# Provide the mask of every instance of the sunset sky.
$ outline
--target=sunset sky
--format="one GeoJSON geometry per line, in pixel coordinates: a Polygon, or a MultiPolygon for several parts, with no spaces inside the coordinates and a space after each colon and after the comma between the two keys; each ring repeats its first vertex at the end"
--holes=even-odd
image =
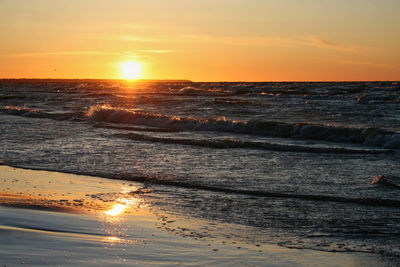
{"type": "Polygon", "coordinates": [[[141,64],[141,79],[189,79],[195,81],[307,81],[342,80],[400,80],[400,0],[148,0],[144,1],[128,0],[0,0],[0,78],[123,78],[121,67],[124,62],[132,61],[141,64]]]}

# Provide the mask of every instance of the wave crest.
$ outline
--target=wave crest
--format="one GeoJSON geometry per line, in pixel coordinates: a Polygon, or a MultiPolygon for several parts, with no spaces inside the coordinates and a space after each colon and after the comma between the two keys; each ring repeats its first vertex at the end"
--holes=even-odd
{"type": "Polygon", "coordinates": [[[309,140],[316,140],[337,142],[344,143],[353,143],[395,149],[400,148],[400,133],[385,130],[377,128],[354,128],[304,123],[295,123],[295,124],[257,119],[248,121],[232,121],[225,118],[211,119],[202,119],[187,117],[171,116],[159,114],[147,113],[139,110],[114,107],[106,105],[92,106],[86,115],[89,119],[97,121],[112,123],[121,123],[153,127],[166,128],[177,130],[230,132],[263,136],[293,138],[309,140]]]}
{"type": "Polygon", "coordinates": [[[5,114],[17,116],[36,118],[40,118],[58,120],[66,120],[72,118],[77,118],[83,115],[82,114],[81,112],[73,112],[53,113],[47,112],[36,109],[30,108],[26,106],[21,107],[17,106],[6,106],[4,107],[0,107],[0,112],[5,114]]]}

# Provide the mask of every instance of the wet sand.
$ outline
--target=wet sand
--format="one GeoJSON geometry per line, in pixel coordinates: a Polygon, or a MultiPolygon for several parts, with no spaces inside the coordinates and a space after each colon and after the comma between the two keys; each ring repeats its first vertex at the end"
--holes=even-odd
{"type": "Polygon", "coordinates": [[[2,165],[0,171],[0,265],[11,266],[23,264],[28,266],[104,266],[161,265],[165,266],[178,265],[205,266],[253,266],[257,265],[274,266],[377,266],[391,265],[389,260],[365,253],[329,252],[301,249],[292,249],[269,244],[261,244],[235,239],[234,234],[223,234],[235,227],[231,225],[170,214],[146,203],[146,196],[153,193],[144,184],[54,172],[19,169],[2,165]]]}

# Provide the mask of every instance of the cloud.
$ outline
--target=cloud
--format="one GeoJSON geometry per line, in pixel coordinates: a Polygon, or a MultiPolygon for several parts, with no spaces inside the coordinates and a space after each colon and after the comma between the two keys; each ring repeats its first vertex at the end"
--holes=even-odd
{"type": "MultiPolygon", "coordinates": [[[[346,51],[358,52],[362,50],[364,50],[367,48],[363,47],[356,46],[341,44],[315,35],[311,35],[307,37],[311,42],[308,43],[308,45],[312,45],[318,47],[337,50],[346,51]]],[[[307,42],[304,43],[307,44],[307,42]]]]}
{"type": "Polygon", "coordinates": [[[115,52],[93,51],[62,51],[40,52],[21,53],[5,54],[0,54],[0,57],[22,58],[29,57],[33,57],[54,56],[72,56],[77,55],[100,56],[114,56],[135,57],[139,57],[138,53],[139,54],[144,53],[151,53],[158,54],[179,52],[176,50],[162,50],[164,49],[150,50],[139,50],[120,52],[115,52]]]}
{"type": "Polygon", "coordinates": [[[289,39],[286,39],[278,37],[240,37],[224,36],[202,35],[184,35],[180,37],[184,41],[188,42],[203,43],[218,44],[229,45],[252,46],[263,46],[285,44],[291,43],[289,39]]]}
{"type": "Polygon", "coordinates": [[[179,51],[175,50],[163,50],[159,49],[161,50],[139,50],[139,52],[148,53],[160,54],[169,53],[175,53],[179,51]]]}
{"type": "Polygon", "coordinates": [[[116,40],[127,41],[141,42],[150,43],[171,43],[171,39],[168,39],[164,37],[147,37],[134,35],[130,35],[128,36],[119,36],[115,38],[116,40]]]}
{"type": "Polygon", "coordinates": [[[215,44],[228,45],[251,46],[258,46],[275,45],[288,44],[293,43],[293,39],[286,39],[278,37],[243,37],[223,36],[207,35],[203,35],[183,34],[185,35],[165,36],[158,36],[152,37],[133,35],[116,37],[116,39],[126,41],[140,42],[149,43],[158,43],[181,44],[215,44]]]}
{"type": "MultiPolygon", "coordinates": [[[[152,37],[142,36],[123,36],[113,37],[119,40],[136,42],[151,43],[188,44],[205,44],[243,46],[255,47],[272,46],[289,46],[304,45],[336,50],[340,51],[359,52],[366,49],[365,47],[361,47],[341,44],[318,36],[312,35],[301,38],[285,38],[273,36],[271,37],[233,36],[198,35],[189,35],[164,36],[156,36],[152,37]]],[[[163,54],[180,52],[180,50],[162,49],[137,49],[137,50],[121,52],[97,51],[61,51],[39,52],[24,53],[0,54],[0,57],[29,57],[52,56],[71,56],[75,55],[110,56],[127,56],[134,57],[143,54],[163,54]]]]}
{"type": "Polygon", "coordinates": [[[369,66],[381,68],[384,68],[389,69],[393,67],[391,66],[386,64],[382,64],[366,61],[359,61],[347,60],[343,60],[339,62],[342,63],[352,65],[369,66]]]}
{"type": "Polygon", "coordinates": [[[151,26],[146,24],[120,24],[119,26],[120,28],[131,29],[146,29],[151,28],[151,26]]]}
{"type": "Polygon", "coordinates": [[[55,56],[59,55],[63,56],[63,55],[67,56],[74,55],[98,55],[103,56],[116,55],[120,55],[120,53],[109,52],[89,51],[57,51],[53,52],[40,52],[24,53],[4,54],[0,55],[0,56],[7,57],[30,57],[51,56],[55,56]]]}
{"type": "Polygon", "coordinates": [[[298,38],[271,36],[258,37],[252,36],[222,36],[208,35],[182,34],[184,35],[166,36],[153,36],[151,37],[136,35],[116,37],[117,39],[127,41],[150,43],[177,44],[211,44],[260,47],[261,46],[294,46],[303,45],[340,51],[355,52],[360,52],[369,49],[365,47],[343,44],[314,35],[305,36],[298,38]]]}

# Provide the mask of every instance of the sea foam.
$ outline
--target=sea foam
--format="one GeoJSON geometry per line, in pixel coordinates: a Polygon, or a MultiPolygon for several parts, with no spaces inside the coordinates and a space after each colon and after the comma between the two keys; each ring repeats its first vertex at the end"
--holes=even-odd
{"type": "Polygon", "coordinates": [[[199,118],[172,116],[146,112],[138,110],[115,107],[107,105],[95,105],[90,108],[86,115],[91,120],[112,123],[122,123],[136,125],[142,125],[152,127],[159,127],[185,131],[205,131],[228,132],[264,136],[294,138],[308,140],[318,140],[345,143],[351,143],[395,149],[400,148],[400,134],[395,132],[376,128],[357,128],[305,123],[288,123],[255,119],[247,121],[235,121],[224,118],[199,118]]]}

